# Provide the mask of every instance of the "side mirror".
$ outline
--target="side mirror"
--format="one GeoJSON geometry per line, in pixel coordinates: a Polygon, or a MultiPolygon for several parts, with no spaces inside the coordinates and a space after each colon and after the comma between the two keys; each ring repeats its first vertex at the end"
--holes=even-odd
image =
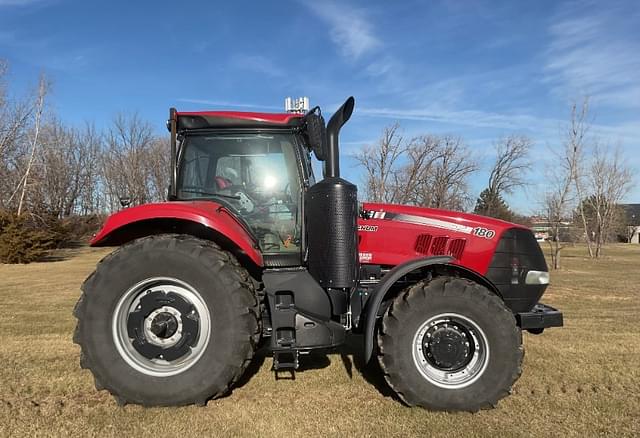
{"type": "Polygon", "coordinates": [[[304,132],[309,146],[319,161],[324,161],[326,158],[327,132],[325,122],[323,117],[319,111],[316,112],[317,107],[312,110],[304,117],[305,123],[304,132]]]}

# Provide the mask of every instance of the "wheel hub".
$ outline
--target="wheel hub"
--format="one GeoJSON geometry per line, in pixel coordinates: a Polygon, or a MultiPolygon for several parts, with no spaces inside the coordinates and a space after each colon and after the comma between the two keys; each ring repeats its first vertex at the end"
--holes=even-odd
{"type": "Polygon", "coordinates": [[[167,339],[174,335],[177,331],[178,327],[178,321],[171,313],[167,312],[162,312],[155,317],[151,322],[150,327],[151,332],[158,337],[163,339],[167,339]]]}
{"type": "Polygon", "coordinates": [[[176,308],[169,306],[163,306],[152,311],[144,320],[144,335],[148,342],[155,345],[167,348],[177,344],[181,339],[183,330],[182,315],[176,308]]]}
{"type": "Polygon", "coordinates": [[[443,388],[462,388],[471,384],[480,377],[486,368],[490,353],[487,338],[480,326],[474,321],[468,317],[457,313],[442,313],[430,317],[419,326],[413,338],[413,360],[418,370],[430,383],[443,388]]]}
{"type": "Polygon", "coordinates": [[[199,332],[199,316],[193,305],[182,296],[173,292],[166,293],[161,290],[150,290],[143,294],[134,310],[127,316],[127,332],[132,341],[133,348],[145,358],[155,360],[174,361],[188,354],[197,341],[199,332]]]}
{"type": "Polygon", "coordinates": [[[211,337],[211,312],[199,292],[186,282],[172,277],[151,277],[137,283],[123,293],[113,312],[112,323],[112,330],[115,346],[123,360],[134,369],[148,376],[164,377],[180,374],[198,362],[204,353],[211,337]]]}
{"type": "Polygon", "coordinates": [[[431,363],[438,368],[449,371],[454,371],[464,367],[470,360],[472,356],[472,347],[469,342],[469,337],[464,329],[454,325],[442,324],[444,325],[435,325],[430,328],[423,339],[423,347],[424,353],[431,363]]]}

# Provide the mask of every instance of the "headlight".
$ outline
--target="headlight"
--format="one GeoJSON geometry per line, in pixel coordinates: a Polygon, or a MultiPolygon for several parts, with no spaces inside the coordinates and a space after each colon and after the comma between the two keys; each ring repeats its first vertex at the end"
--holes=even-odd
{"type": "Polygon", "coordinates": [[[528,271],[526,276],[525,283],[531,285],[535,284],[536,285],[549,284],[549,273],[545,271],[528,271]]]}

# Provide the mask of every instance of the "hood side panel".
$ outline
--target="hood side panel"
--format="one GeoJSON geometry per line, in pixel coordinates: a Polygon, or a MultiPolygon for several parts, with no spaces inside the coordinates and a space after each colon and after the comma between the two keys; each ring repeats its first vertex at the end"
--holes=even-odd
{"type": "Polygon", "coordinates": [[[501,236],[508,229],[525,227],[503,221],[472,214],[416,207],[385,204],[363,203],[363,208],[368,219],[360,218],[358,224],[360,262],[374,264],[394,266],[415,259],[427,256],[450,255],[456,258],[456,263],[481,274],[486,274],[501,236]]]}

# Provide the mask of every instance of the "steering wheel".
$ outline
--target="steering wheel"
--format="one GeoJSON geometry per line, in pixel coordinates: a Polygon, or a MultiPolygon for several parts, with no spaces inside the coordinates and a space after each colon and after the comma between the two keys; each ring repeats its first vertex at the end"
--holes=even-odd
{"type": "Polygon", "coordinates": [[[229,196],[234,197],[229,200],[239,207],[239,210],[248,214],[253,213],[256,208],[259,204],[245,189],[244,187],[236,185],[232,185],[221,190],[220,189],[220,194],[225,196],[229,196]]]}
{"type": "Polygon", "coordinates": [[[190,185],[180,187],[179,191],[190,193],[198,194],[206,196],[217,197],[227,205],[231,207],[239,213],[243,210],[250,214],[255,208],[256,202],[241,188],[237,186],[231,186],[222,190],[214,191],[209,191],[202,187],[190,185]]]}

